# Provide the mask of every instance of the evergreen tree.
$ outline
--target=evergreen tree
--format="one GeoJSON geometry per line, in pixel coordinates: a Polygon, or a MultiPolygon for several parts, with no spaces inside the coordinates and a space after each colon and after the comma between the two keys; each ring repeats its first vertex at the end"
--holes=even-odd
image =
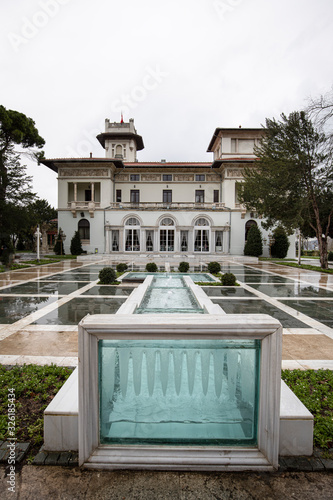
{"type": "Polygon", "coordinates": [[[281,226],[276,228],[273,232],[274,243],[272,244],[271,249],[271,257],[276,258],[285,258],[287,255],[290,244],[288,238],[288,237],[284,229],[281,226]]]}
{"type": "Polygon", "coordinates": [[[263,249],[262,238],[261,233],[257,225],[253,225],[250,229],[247,236],[247,240],[244,249],[244,255],[251,256],[260,257],[258,256],[262,255],[263,249]]]}
{"type": "Polygon", "coordinates": [[[0,244],[10,246],[10,233],[8,225],[9,220],[14,218],[10,207],[17,206],[24,206],[33,200],[35,196],[31,191],[31,178],[26,175],[25,166],[20,165],[19,155],[15,152],[14,148],[17,144],[25,149],[31,156],[37,160],[43,156],[43,152],[35,153],[31,148],[42,148],[45,143],[44,139],[38,134],[34,121],[23,114],[12,110],[7,110],[4,106],[0,106],[0,244]]]}
{"type": "Polygon", "coordinates": [[[70,250],[71,254],[74,255],[81,255],[83,251],[81,241],[80,236],[78,231],[76,231],[71,241],[70,250]]]}
{"type": "Polygon", "coordinates": [[[254,168],[244,168],[244,182],[241,189],[240,198],[249,210],[254,210],[267,219],[263,227],[268,228],[278,224],[284,227],[289,233],[296,229],[308,225],[316,235],[319,247],[321,267],[327,269],[327,241],[333,216],[333,160],[330,149],[329,136],[320,130],[316,129],[305,112],[292,112],[288,117],[282,113],[280,122],[274,119],[266,119],[265,135],[260,144],[255,150],[259,160],[254,168]],[[330,200],[328,204],[322,200],[330,200]]]}

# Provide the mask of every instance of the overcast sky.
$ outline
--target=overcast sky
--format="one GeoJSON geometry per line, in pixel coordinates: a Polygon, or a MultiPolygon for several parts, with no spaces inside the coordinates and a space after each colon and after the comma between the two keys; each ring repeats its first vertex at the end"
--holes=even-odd
{"type": "MultiPolygon", "coordinates": [[[[0,3],[1,31],[1,105],[22,112],[33,119],[46,144],[44,150],[47,158],[68,157],[104,156],[104,150],[94,137],[104,129],[104,120],[119,121],[122,109],[125,121],[134,117],[137,132],[143,136],[145,149],[137,154],[139,161],[211,161],[213,154],[205,152],[216,127],[260,127],[267,117],[275,117],[304,107],[309,96],[315,97],[329,90],[333,83],[333,0],[147,0],[146,0],[13,0],[0,3]]],[[[57,207],[57,175],[45,167],[28,163],[28,171],[34,178],[34,189],[40,198],[46,198],[52,206],[57,207]]]]}

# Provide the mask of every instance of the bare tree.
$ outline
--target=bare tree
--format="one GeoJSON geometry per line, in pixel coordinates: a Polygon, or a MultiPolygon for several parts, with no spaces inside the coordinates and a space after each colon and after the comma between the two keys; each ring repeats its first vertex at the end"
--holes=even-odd
{"type": "Polygon", "coordinates": [[[309,98],[308,100],[307,113],[314,124],[316,128],[322,130],[329,139],[329,146],[332,153],[333,149],[333,84],[331,88],[327,93],[323,94],[316,98],[309,98]]]}

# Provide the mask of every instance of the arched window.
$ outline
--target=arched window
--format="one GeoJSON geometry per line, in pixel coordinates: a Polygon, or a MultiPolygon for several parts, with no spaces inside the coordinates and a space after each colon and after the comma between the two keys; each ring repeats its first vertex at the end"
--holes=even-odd
{"type": "Polygon", "coordinates": [[[256,221],[252,220],[248,220],[245,225],[245,241],[247,241],[248,233],[251,227],[255,225],[256,227],[257,225],[256,221]]]}
{"type": "Polygon", "coordinates": [[[162,219],[161,223],[159,224],[162,226],[174,226],[174,221],[170,218],[167,217],[167,218],[162,219]]]}
{"type": "Polygon", "coordinates": [[[81,241],[82,240],[90,240],[90,224],[88,220],[86,219],[81,219],[78,223],[78,229],[81,241]]]}
{"type": "Polygon", "coordinates": [[[161,252],[165,251],[174,252],[175,231],[173,226],[175,225],[174,220],[169,217],[168,217],[161,219],[160,226],[160,250],[161,252]]]}
{"type": "Polygon", "coordinates": [[[140,251],[140,221],[134,217],[130,217],[125,223],[125,251],[140,251]]]}
{"type": "Polygon", "coordinates": [[[126,222],[125,225],[130,226],[140,226],[140,222],[137,218],[131,217],[133,218],[129,218],[126,222]]]}
{"type": "Polygon", "coordinates": [[[194,252],[209,252],[210,232],[209,225],[210,227],[209,221],[202,217],[195,221],[194,234],[194,252]]]}
{"type": "Polygon", "coordinates": [[[195,223],[195,226],[209,226],[209,223],[207,219],[203,218],[199,218],[195,223]]]}

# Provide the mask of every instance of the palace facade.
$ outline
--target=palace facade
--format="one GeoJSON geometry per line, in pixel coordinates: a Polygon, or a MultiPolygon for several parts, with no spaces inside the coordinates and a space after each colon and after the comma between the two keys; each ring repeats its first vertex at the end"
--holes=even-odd
{"type": "MultiPolygon", "coordinates": [[[[217,260],[226,255],[242,256],[249,228],[254,224],[258,225],[262,233],[264,245],[264,255],[269,256],[270,235],[261,227],[261,222],[256,213],[247,211],[237,197],[244,167],[254,165],[256,158],[252,150],[262,136],[263,128],[216,128],[206,151],[213,154],[213,161],[203,162],[139,162],[136,153],[144,148],[143,139],[136,131],[133,118],[127,123],[111,123],[107,118],[104,131],[96,137],[105,151],[105,157],[45,159],[41,163],[58,173],[58,225],[67,236],[64,242],[65,252],[69,253],[70,243],[75,231],[79,230],[83,248],[87,253],[112,254],[118,261],[120,256],[130,258],[139,255],[143,257],[178,257],[182,259],[206,256],[208,260],[217,260]]],[[[288,256],[294,256],[295,248],[293,237],[288,256]]]]}

